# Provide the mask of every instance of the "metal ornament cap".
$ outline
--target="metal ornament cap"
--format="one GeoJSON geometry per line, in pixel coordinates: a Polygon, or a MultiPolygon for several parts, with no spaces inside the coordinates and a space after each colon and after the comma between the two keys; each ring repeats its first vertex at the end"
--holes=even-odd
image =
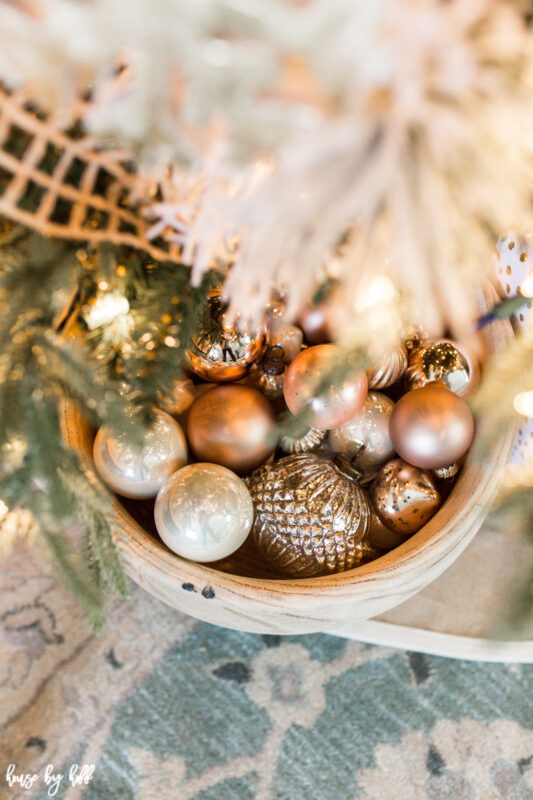
{"type": "Polygon", "coordinates": [[[417,467],[425,469],[435,469],[448,466],[462,457],[471,445],[474,434],[474,420],[469,407],[464,400],[439,383],[430,383],[423,387],[409,392],[399,399],[391,415],[389,429],[390,437],[395,451],[407,462],[417,467]]]}

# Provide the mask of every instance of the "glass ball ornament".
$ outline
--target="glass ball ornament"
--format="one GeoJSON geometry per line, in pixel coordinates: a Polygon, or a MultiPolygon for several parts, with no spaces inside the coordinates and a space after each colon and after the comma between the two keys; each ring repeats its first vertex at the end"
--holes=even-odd
{"type": "Polygon", "coordinates": [[[168,476],[187,463],[187,443],[181,427],[169,414],[156,409],[153,424],[147,427],[140,447],[135,447],[124,433],[117,434],[104,427],[100,428],[95,437],[93,448],[93,454],[96,470],[104,482],[116,493],[125,497],[137,499],[146,499],[155,497],[168,476]]]}
{"type": "Polygon", "coordinates": [[[440,383],[430,383],[425,386],[411,391],[401,397],[391,414],[389,430],[392,443],[396,452],[406,461],[415,466],[424,469],[436,469],[448,466],[462,457],[471,445],[474,434],[474,420],[469,407],[465,401],[440,383]]]}
{"type": "Polygon", "coordinates": [[[413,466],[400,459],[396,459],[384,465],[378,473],[371,489],[371,499],[373,508],[386,529],[402,535],[405,539],[417,531],[435,514],[441,503],[440,496],[430,472],[413,466]]]}
{"type": "Polygon", "coordinates": [[[299,416],[311,427],[328,430],[342,425],[357,414],[363,406],[367,393],[368,384],[366,374],[362,372],[356,375],[346,374],[341,377],[331,373],[339,371],[334,369],[343,352],[338,346],[330,344],[322,344],[303,350],[290,365],[285,375],[284,388],[284,395],[287,406],[294,415],[299,416]],[[327,379],[329,382],[325,390],[317,391],[327,379]]]}
{"type": "Polygon", "coordinates": [[[187,438],[197,460],[220,464],[240,474],[244,474],[258,467],[273,453],[276,444],[275,435],[275,418],[272,406],[267,398],[254,388],[239,383],[212,388],[197,397],[190,408],[187,423],[187,438]]]}
{"type": "Polygon", "coordinates": [[[244,481],[226,467],[210,463],[195,463],[181,469],[169,478],[158,494],[155,506],[155,521],[157,530],[164,543],[177,555],[198,562],[210,562],[229,556],[243,544],[252,526],[254,514],[252,499],[244,481]]]}
{"type": "Polygon", "coordinates": [[[471,392],[479,380],[480,372],[477,360],[459,343],[446,339],[424,341],[410,352],[407,368],[405,372],[405,385],[408,390],[422,387],[432,382],[440,382],[457,395],[466,396],[471,392]]]}
{"type": "Polygon", "coordinates": [[[330,445],[334,452],[341,454],[348,459],[363,472],[364,479],[369,480],[384,462],[392,458],[395,452],[389,434],[389,422],[395,403],[383,393],[369,391],[361,411],[343,425],[330,431],[328,435],[330,445]]]}
{"type": "Polygon", "coordinates": [[[190,369],[199,377],[206,381],[220,383],[236,381],[246,376],[253,365],[261,359],[266,346],[266,325],[255,331],[244,331],[227,323],[224,315],[225,309],[220,297],[220,292],[215,290],[208,297],[205,317],[201,320],[198,330],[192,338],[191,345],[187,351],[187,357],[190,369]]]}

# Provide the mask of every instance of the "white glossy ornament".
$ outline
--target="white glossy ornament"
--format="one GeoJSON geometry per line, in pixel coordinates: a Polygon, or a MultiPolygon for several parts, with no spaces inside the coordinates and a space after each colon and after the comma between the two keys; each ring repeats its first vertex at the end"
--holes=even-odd
{"type": "Polygon", "coordinates": [[[136,499],[145,499],[155,497],[167,478],[187,462],[187,445],[185,437],[178,423],[169,414],[157,409],[153,425],[147,428],[140,448],[134,447],[124,434],[116,435],[104,427],[100,428],[95,438],[93,449],[95,466],[102,480],[119,495],[136,499]]]}
{"type": "Polygon", "coordinates": [[[160,537],[171,550],[181,557],[200,562],[208,562],[227,557],[243,544],[252,526],[254,510],[250,494],[244,482],[234,473],[223,466],[207,463],[196,463],[185,467],[172,475],[158,494],[155,506],[155,522],[160,537]]]}
{"type": "Polygon", "coordinates": [[[349,459],[356,466],[363,471],[365,479],[371,478],[384,463],[392,458],[395,452],[389,434],[389,425],[390,417],[394,408],[394,402],[381,392],[369,391],[362,409],[357,415],[343,425],[329,432],[329,443],[333,450],[349,459]]]}

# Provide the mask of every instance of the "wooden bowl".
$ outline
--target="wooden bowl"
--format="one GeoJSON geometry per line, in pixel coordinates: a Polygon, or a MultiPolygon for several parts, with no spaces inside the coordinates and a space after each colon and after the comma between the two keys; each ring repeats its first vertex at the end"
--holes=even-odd
{"type": "MultiPolygon", "coordinates": [[[[450,496],[432,519],[404,544],[373,562],[342,573],[307,579],[281,579],[258,559],[249,541],[227,560],[206,566],[187,561],[170,552],[157,535],[153,521],[152,505],[112,497],[112,526],[126,572],[136,583],[161,600],[179,610],[210,623],[249,632],[277,634],[295,634],[344,629],[351,623],[369,619],[404,601],[434,580],[459,556],[474,536],[484,519],[496,492],[514,440],[514,428],[504,431],[487,459],[478,464],[468,457],[450,496]]],[[[73,403],[65,403],[64,424],[66,441],[92,461],[92,445],[94,433],[73,403]]],[[[487,326],[484,333],[484,344],[489,354],[512,338],[512,328],[507,320],[487,326]]],[[[493,287],[487,287],[481,305],[483,312],[497,299],[493,287]]],[[[477,435],[482,434],[483,420],[478,420],[477,435]]],[[[110,494],[103,484],[102,491],[110,494]]]]}

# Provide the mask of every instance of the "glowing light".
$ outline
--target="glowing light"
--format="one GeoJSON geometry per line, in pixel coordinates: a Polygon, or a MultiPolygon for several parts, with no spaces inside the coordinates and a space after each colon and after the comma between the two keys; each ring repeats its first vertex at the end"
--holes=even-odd
{"type": "Polygon", "coordinates": [[[97,298],[92,306],[88,307],[84,314],[84,318],[87,325],[90,330],[108,324],[119,316],[127,314],[130,308],[129,303],[126,297],[118,293],[107,293],[97,298]]]}
{"type": "Polygon", "coordinates": [[[533,270],[530,270],[527,276],[521,285],[521,294],[526,297],[533,297],[533,270]]]}
{"type": "Polygon", "coordinates": [[[527,417],[533,417],[533,391],[526,391],[518,394],[514,399],[513,405],[516,411],[520,414],[527,417]]]}
{"type": "Polygon", "coordinates": [[[356,301],[356,310],[361,311],[376,305],[386,305],[392,303],[396,296],[396,290],[394,284],[388,276],[381,274],[377,274],[359,295],[356,301]]]}

